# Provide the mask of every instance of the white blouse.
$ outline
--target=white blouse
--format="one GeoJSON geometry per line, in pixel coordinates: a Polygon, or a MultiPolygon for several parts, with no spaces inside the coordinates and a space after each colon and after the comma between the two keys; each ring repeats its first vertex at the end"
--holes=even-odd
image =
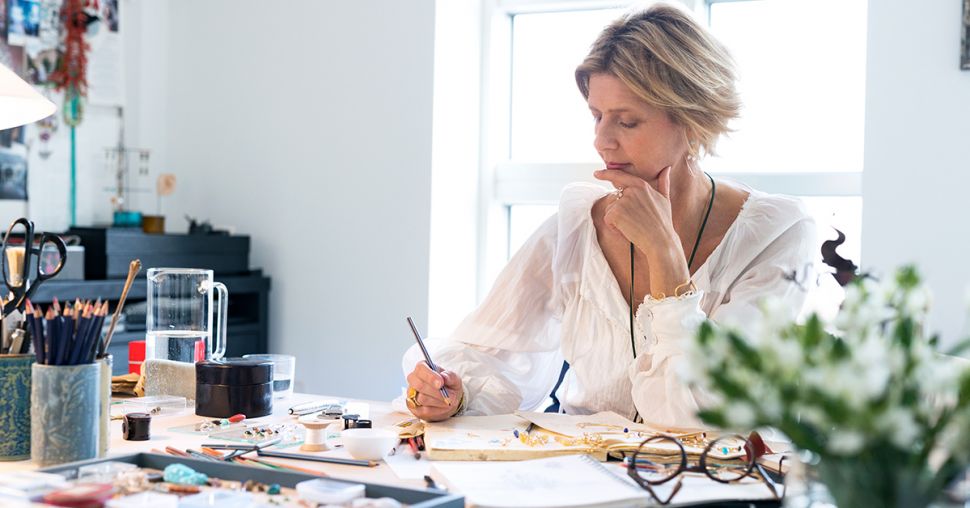
{"type": "MultiPolygon", "coordinates": [[[[467,414],[505,414],[518,409],[533,410],[546,401],[559,376],[563,359],[571,365],[557,393],[562,411],[573,415],[610,410],[633,419],[637,411],[645,422],[663,426],[698,427],[695,411],[705,403],[705,395],[687,387],[678,376],[676,364],[683,356],[683,347],[705,318],[743,328],[761,317],[757,302],[769,294],[788,302],[792,320],[798,315],[806,294],[783,275],[812,264],[816,256],[815,226],[799,199],[753,191],[721,242],[692,277],[698,291],[688,296],[656,300],[648,295],[636,311],[637,358],[632,355],[629,321],[629,307],[599,245],[591,215],[592,204],[607,191],[593,184],[573,184],[563,190],[558,213],[546,221],[519,250],[502,271],[484,302],[446,339],[426,342],[433,358],[440,367],[457,372],[464,382],[467,414]]],[[[405,355],[402,363],[405,374],[423,357],[415,344],[405,355]]]]}

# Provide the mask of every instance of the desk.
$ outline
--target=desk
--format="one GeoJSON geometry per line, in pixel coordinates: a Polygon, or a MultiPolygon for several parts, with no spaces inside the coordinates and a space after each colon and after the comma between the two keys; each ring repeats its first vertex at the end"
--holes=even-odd
{"type": "MultiPolygon", "coordinates": [[[[151,426],[151,439],[147,441],[125,441],[122,437],[121,420],[111,421],[111,440],[108,457],[145,452],[170,446],[180,449],[192,448],[198,450],[201,444],[214,441],[210,438],[173,432],[167,429],[178,426],[195,423],[203,419],[187,409],[185,414],[153,418],[151,426]]],[[[400,480],[387,464],[383,463],[373,468],[274,458],[273,461],[323,472],[336,478],[414,488],[426,488],[422,480],[400,480]]],[[[274,413],[269,416],[245,420],[251,424],[296,423],[296,418],[288,414],[288,408],[299,403],[325,398],[338,398],[303,394],[296,394],[285,399],[274,399],[274,413]]],[[[388,402],[360,401],[369,404],[369,415],[375,427],[392,425],[408,416],[404,414],[393,412],[388,402]]],[[[29,461],[0,462],[0,473],[18,470],[33,470],[37,467],[29,461]]],[[[347,452],[341,449],[324,452],[311,453],[315,455],[349,458],[347,452]]],[[[290,452],[312,454],[307,452],[300,452],[297,447],[283,449],[290,452]]]]}

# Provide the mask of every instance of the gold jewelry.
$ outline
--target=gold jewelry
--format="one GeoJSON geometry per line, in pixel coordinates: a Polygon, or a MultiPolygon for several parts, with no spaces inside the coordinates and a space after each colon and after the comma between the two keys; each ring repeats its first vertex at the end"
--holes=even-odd
{"type": "Polygon", "coordinates": [[[411,403],[415,407],[419,407],[422,405],[417,401],[418,391],[414,388],[409,385],[407,392],[407,401],[411,403]]]}
{"type": "Polygon", "coordinates": [[[618,200],[623,197],[623,192],[624,188],[622,186],[616,188],[616,199],[618,200]]]}
{"type": "Polygon", "coordinates": [[[456,411],[450,416],[460,416],[464,412],[466,404],[465,392],[462,391],[456,411]]]}
{"type": "Polygon", "coordinates": [[[696,287],[691,279],[688,279],[688,281],[676,287],[674,292],[674,296],[677,297],[685,296],[692,293],[696,291],[696,287]],[[683,293],[680,292],[681,288],[683,288],[687,286],[687,290],[683,293]]]}

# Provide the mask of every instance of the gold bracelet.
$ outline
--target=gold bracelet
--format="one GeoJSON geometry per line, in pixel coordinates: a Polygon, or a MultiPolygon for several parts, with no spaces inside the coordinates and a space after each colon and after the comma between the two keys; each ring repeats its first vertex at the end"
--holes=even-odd
{"type": "Polygon", "coordinates": [[[450,417],[460,416],[465,409],[465,405],[466,401],[465,397],[465,393],[466,392],[462,391],[456,411],[450,417]]]}
{"type": "Polygon", "coordinates": [[[687,295],[692,293],[696,291],[696,287],[691,279],[688,279],[688,281],[676,287],[674,293],[674,297],[679,297],[687,295]],[[685,287],[689,288],[683,293],[680,292],[681,288],[685,287]]]}

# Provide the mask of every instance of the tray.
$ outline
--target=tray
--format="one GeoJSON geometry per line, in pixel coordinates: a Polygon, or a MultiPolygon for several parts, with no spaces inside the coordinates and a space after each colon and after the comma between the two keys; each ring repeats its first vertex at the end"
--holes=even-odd
{"type": "MultiPolygon", "coordinates": [[[[60,474],[69,479],[76,479],[79,467],[110,461],[131,463],[141,467],[161,470],[172,463],[182,463],[198,471],[213,477],[233,481],[243,481],[251,479],[268,484],[277,483],[282,486],[292,488],[299,482],[320,477],[296,472],[261,469],[230,463],[225,464],[202,460],[147,453],[125,455],[77,462],[40,469],[40,471],[60,474]]],[[[366,498],[389,497],[415,508],[464,508],[464,496],[454,495],[443,491],[430,489],[424,490],[368,483],[349,480],[343,480],[351,483],[364,484],[366,498]]],[[[336,480],[341,479],[329,477],[336,480]]]]}

